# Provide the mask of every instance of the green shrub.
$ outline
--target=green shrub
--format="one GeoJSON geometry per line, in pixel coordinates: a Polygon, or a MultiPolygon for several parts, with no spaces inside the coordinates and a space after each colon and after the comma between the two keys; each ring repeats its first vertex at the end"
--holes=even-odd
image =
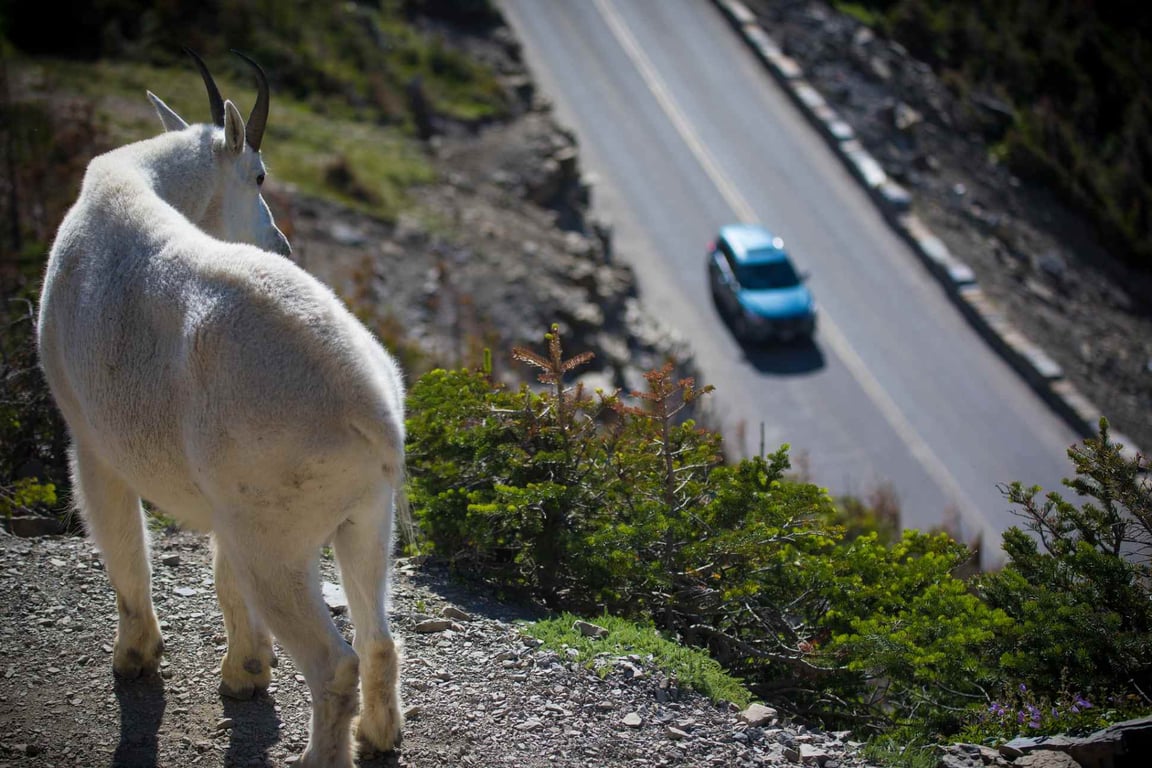
{"type": "Polygon", "coordinates": [[[948,732],[960,727],[960,713],[972,703],[982,701],[982,690],[995,676],[994,659],[987,658],[983,650],[1009,624],[1007,615],[984,604],[953,571],[970,559],[970,551],[944,534],[931,535],[907,530],[899,541],[887,547],[872,533],[839,547],[834,557],[839,570],[823,624],[832,633],[824,652],[839,660],[865,684],[857,690],[856,707],[867,712],[880,702],[890,723],[906,724],[913,720],[926,730],[948,732]]]}
{"type": "Polygon", "coordinates": [[[18,511],[56,511],[57,488],[68,489],[67,436],[63,422],[52,400],[37,361],[34,330],[35,324],[31,301],[24,296],[33,288],[28,286],[0,308],[0,396],[0,489],[0,514],[7,517],[18,511]]]}
{"type": "Polygon", "coordinates": [[[1054,700],[1067,693],[1090,695],[1095,699],[1152,690],[1152,566],[1149,556],[1152,539],[1152,489],[1147,476],[1148,462],[1144,456],[1127,456],[1109,438],[1107,421],[1101,420],[1100,435],[1068,450],[1077,475],[1064,484],[1082,499],[1078,506],[1054,491],[1039,499],[1040,488],[1014,484],[1005,490],[1008,499],[1019,506],[1025,529],[1013,528],[1004,535],[1004,548],[1010,560],[1001,572],[984,577],[979,590],[989,605],[1003,610],[1013,620],[993,643],[1008,689],[1024,683],[1034,694],[1054,700]]]}
{"type": "Polygon", "coordinates": [[[573,582],[571,550],[587,528],[589,516],[602,512],[594,497],[603,483],[590,476],[603,470],[603,453],[595,441],[586,439],[601,408],[579,389],[564,389],[561,369],[570,362],[560,358],[559,338],[552,334],[548,341],[559,371],[551,393],[537,393],[524,386],[514,392],[493,384],[486,372],[433,370],[414,384],[409,399],[409,470],[412,478],[410,497],[434,552],[469,561],[470,566],[510,586],[536,590],[553,603],[573,582]]]}
{"type": "Polygon", "coordinates": [[[966,741],[996,745],[1019,736],[1062,735],[1085,735],[1108,725],[1147,713],[1146,701],[1142,707],[1139,697],[1128,696],[1096,698],[1079,693],[1065,693],[1052,697],[1031,691],[1026,684],[1020,683],[1015,688],[998,696],[984,707],[972,710],[959,737],[966,741]]]}
{"type": "Polygon", "coordinates": [[[546,337],[548,355],[518,348],[513,357],[539,370],[546,388],[509,390],[492,382],[484,371],[432,371],[412,386],[408,427],[412,504],[431,548],[471,574],[541,596],[553,607],[650,621],[663,632],[708,650],[729,672],[747,680],[753,691],[792,711],[836,723],[879,727],[916,717],[951,724],[943,713],[963,707],[979,692],[974,685],[991,677],[980,652],[1004,618],[981,603],[951,572],[969,553],[947,537],[909,533],[891,545],[868,533],[847,541],[828,491],[813,484],[789,480],[787,448],[724,466],[720,437],[687,419],[693,401],[706,394],[689,379],[674,381],[670,365],[647,374],[648,391],[589,395],[563,380],[589,356],[564,358],[556,330],[546,337]]]}

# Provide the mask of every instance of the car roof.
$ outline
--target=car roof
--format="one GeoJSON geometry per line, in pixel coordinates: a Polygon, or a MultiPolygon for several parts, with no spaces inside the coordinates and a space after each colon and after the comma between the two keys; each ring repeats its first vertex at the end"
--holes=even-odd
{"type": "Polygon", "coordinates": [[[737,224],[724,226],[720,230],[719,235],[730,247],[737,261],[741,263],[762,263],[788,260],[781,240],[763,226],[754,224],[737,224]],[[756,255],[752,258],[748,258],[751,253],[756,255]]]}

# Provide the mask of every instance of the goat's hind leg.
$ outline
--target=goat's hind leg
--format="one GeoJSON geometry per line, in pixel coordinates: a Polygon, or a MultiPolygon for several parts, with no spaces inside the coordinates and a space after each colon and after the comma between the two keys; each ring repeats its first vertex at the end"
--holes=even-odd
{"type": "Polygon", "coordinates": [[[354,646],[361,662],[361,711],[356,730],[358,741],[374,750],[389,751],[399,745],[403,718],[398,686],[399,668],[399,649],[391,634],[387,614],[387,595],[392,543],[392,491],[388,489],[370,505],[357,510],[339,528],[333,542],[355,629],[354,646]]]}
{"type": "Polygon", "coordinates": [[[156,673],[164,647],[151,596],[147,537],[143,512],[139,496],[110,469],[104,465],[91,453],[76,444],[71,456],[74,495],[91,537],[103,555],[108,576],[116,593],[119,618],[112,668],[118,675],[129,678],[156,673]]]}
{"type": "Polygon", "coordinates": [[[266,689],[271,682],[271,668],[278,664],[273,649],[271,635],[261,617],[250,608],[240,589],[228,560],[220,551],[213,536],[215,585],[227,632],[228,646],[221,668],[222,679],[218,690],[222,695],[241,700],[250,699],[257,689],[266,689]]]}
{"type": "Polygon", "coordinates": [[[309,744],[297,766],[301,768],[352,768],[350,724],[355,713],[359,666],[357,656],[335,627],[321,594],[318,563],[319,547],[304,556],[275,546],[245,549],[243,543],[258,540],[258,532],[253,529],[229,531],[233,536],[217,538],[218,556],[227,558],[235,583],[250,605],[264,620],[304,676],[312,695],[312,715],[309,744]]]}

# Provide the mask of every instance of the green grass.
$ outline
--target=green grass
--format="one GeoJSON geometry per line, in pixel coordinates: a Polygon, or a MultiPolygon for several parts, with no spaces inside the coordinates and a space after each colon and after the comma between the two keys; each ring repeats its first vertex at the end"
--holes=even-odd
{"type": "Polygon", "coordinates": [[[866,26],[872,27],[876,27],[881,17],[878,13],[868,8],[861,3],[842,0],[838,0],[833,3],[837,10],[850,16],[866,26]]]}
{"type": "MultiPolygon", "coordinates": [[[[273,93],[268,128],[262,152],[272,178],[294,184],[302,193],[338,201],[363,212],[391,221],[407,204],[406,189],[434,181],[436,174],[417,143],[397,128],[317,113],[313,106],[273,93]]],[[[149,89],[190,122],[207,120],[208,105],[202,82],[195,70],[183,71],[136,64],[104,61],[91,64],[43,59],[27,65],[56,94],[72,94],[92,100],[96,107],[95,119],[114,146],[154,136],[162,129],[145,92],[149,89]]],[[[233,100],[246,116],[256,98],[253,84],[246,79],[232,79],[227,69],[215,76],[224,97],[233,100]]]]}
{"type": "Polygon", "coordinates": [[[421,76],[430,99],[440,113],[462,120],[477,120],[502,117],[508,112],[502,87],[494,72],[487,67],[473,61],[438,36],[422,33],[398,18],[381,16],[378,23],[381,33],[390,42],[393,52],[390,61],[401,81],[406,82],[413,76],[421,76]]]}
{"type": "Polygon", "coordinates": [[[876,737],[869,741],[862,750],[862,756],[869,762],[893,768],[935,768],[940,762],[940,754],[934,741],[911,729],[899,728],[895,730],[876,737]]]}
{"type": "Polygon", "coordinates": [[[715,702],[731,702],[743,708],[751,702],[751,694],[739,680],[726,673],[704,650],[686,647],[664,637],[654,628],[607,615],[595,618],[592,622],[608,630],[608,636],[602,639],[587,638],[573,628],[573,623],[580,618],[566,612],[553,619],[525,624],[523,628],[526,633],[542,641],[545,647],[563,654],[571,647],[580,653],[575,659],[593,669],[596,656],[603,653],[622,655],[635,654],[643,656],[651,655],[656,666],[677,678],[681,685],[687,685],[715,702]]]}
{"type": "Polygon", "coordinates": [[[332,198],[368,213],[392,220],[406,204],[406,189],[412,186],[429,183],[435,179],[435,172],[416,143],[396,130],[365,123],[321,117],[306,107],[291,103],[283,104],[269,123],[265,157],[270,173],[297,185],[305,193],[332,198]],[[348,181],[340,183],[333,182],[334,168],[348,175],[348,181]]]}

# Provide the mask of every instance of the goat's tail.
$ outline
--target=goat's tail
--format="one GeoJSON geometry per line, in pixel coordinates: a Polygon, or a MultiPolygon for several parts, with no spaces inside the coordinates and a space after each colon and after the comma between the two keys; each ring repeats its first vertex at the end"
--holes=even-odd
{"type": "Polygon", "coordinates": [[[388,441],[390,448],[388,458],[383,468],[388,482],[393,488],[393,508],[394,530],[398,530],[402,552],[412,548],[418,543],[416,527],[408,497],[405,449],[403,431],[392,433],[388,441]]]}
{"type": "Polygon", "coordinates": [[[402,547],[407,549],[417,544],[417,535],[415,522],[411,512],[406,486],[406,470],[403,428],[385,420],[372,423],[372,427],[366,428],[363,424],[354,422],[350,426],[378,451],[377,455],[383,457],[381,468],[387,482],[392,487],[394,527],[398,527],[402,547]]]}
{"type": "Polygon", "coordinates": [[[402,551],[414,550],[419,543],[415,521],[411,511],[406,485],[403,476],[401,481],[394,491],[394,507],[395,523],[398,529],[400,543],[402,551]]]}

